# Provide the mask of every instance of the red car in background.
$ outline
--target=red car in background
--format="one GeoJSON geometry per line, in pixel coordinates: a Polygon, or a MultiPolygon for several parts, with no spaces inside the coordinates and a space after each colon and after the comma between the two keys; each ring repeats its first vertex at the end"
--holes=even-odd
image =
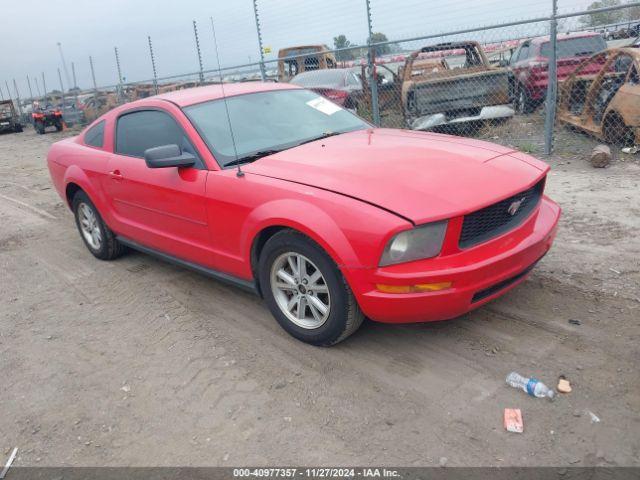
{"type": "Polygon", "coordinates": [[[290,83],[306,88],[326,97],[335,103],[353,111],[357,111],[357,106],[363,95],[363,88],[362,83],[358,75],[352,69],[324,69],[320,70],[314,70],[300,73],[290,80],[290,83]]]}
{"type": "Polygon", "coordinates": [[[274,83],[239,83],[175,91],[119,106],[97,119],[79,135],[53,144],[46,158],[54,186],[74,214],[79,233],[89,251],[100,260],[115,260],[128,246],[262,295],[278,323],[292,336],[315,345],[333,345],[356,331],[365,316],[383,322],[419,322],[455,318],[501,295],[522,281],[552,245],[561,208],[543,194],[549,166],[537,159],[507,147],[470,139],[432,133],[377,128],[314,92],[291,85],[274,83]]]}
{"type": "MultiPolygon", "coordinates": [[[[530,113],[545,100],[548,81],[548,64],[551,46],[549,40],[549,36],[543,36],[524,41],[514,52],[510,60],[511,80],[511,92],[515,108],[520,113],[530,113]]],[[[581,62],[593,54],[606,49],[606,42],[599,33],[590,32],[559,34],[557,44],[557,77],[560,82],[569,76],[581,62]]]]}

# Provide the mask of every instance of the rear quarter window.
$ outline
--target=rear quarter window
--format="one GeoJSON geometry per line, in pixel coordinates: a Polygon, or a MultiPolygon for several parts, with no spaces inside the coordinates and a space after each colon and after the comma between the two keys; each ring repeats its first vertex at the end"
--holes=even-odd
{"type": "Polygon", "coordinates": [[[104,135],[105,121],[103,120],[91,128],[85,133],[84,138],[84,143],[89,146],[100,148],[102,148],[104,144],[104,135]]]}

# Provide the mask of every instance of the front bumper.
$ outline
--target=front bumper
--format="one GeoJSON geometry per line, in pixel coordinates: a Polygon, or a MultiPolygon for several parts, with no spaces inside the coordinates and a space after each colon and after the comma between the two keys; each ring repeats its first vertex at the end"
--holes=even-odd
{"type": "Polygon", "coordinates": [[[446,113],[440,113],[423,116],[410,121],[410,128],[414,130],[428,130],[440,126],[453,125],[470,122],[506,118],[512,117],[515,113],[513,109],[510,105],[496,105],[483,107],[478,115],[459,117],[448,119],[446,113]]]}
{"type": "Polygon", "coordinates": [[[449,255],[394,266],[369,269],[351,269],[344,272],[365,315],[373,320],[391,323],[423,322],[450,319],[466,313],[503,294],[523,281],[535,263],[547,253],[555,237],[561,208],[548,198],[544,196],[538,208],[527,221],[515,229],[480,245],[449,255]],[[407,285],[444,282],[452,281],[452,286],[445,290],[421,293],[383,293],[376,289],[376,284],[407,285]]]}

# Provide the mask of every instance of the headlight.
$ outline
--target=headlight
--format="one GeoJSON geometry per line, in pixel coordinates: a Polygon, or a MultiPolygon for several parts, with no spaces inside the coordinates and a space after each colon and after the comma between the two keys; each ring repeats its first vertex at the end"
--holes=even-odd
{"type": "Polygon", "coordinates": [[[401,232],[397,234],[389,241],[384,250],[380,262],[380,266],[385,266],[434,257],[440,252],[447,226],[447,221],[441,221],[420,226],[413,229],[401,232]]]}

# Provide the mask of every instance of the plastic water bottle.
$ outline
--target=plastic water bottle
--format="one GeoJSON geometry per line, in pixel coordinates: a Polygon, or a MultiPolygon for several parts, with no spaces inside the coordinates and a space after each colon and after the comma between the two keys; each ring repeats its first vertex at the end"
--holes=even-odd
{"type": "Polygon", "coordinates": [[[540,398],[546,397],[550,399],[554,399],[555,393],[553,390],[548,388],[545,384],[534,378],[526,378],[515,372],[511,372],[506,378],[507,384],[515,388],[520,389],[532,396],[540,398]]]}

